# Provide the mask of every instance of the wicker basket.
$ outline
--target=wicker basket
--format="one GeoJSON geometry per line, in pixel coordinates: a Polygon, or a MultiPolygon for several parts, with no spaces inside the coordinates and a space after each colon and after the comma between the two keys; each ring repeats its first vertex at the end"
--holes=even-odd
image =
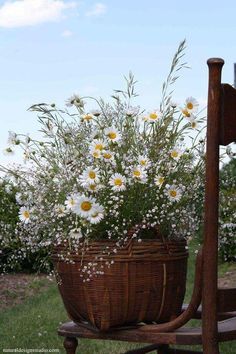
{"type": "MultiPolygon", "coordinates": [[[[95,276],[90,282],[84,282],[80,274],[82,254],[73,255],[74,264],[61,261],[58,252],[63,252],[63,247],[58,247],[53,256],[54,265],[60,278],[59,289],[66,309],[71,319],[76,323],[88,322],[95,330],[108,331],[115,327],[133,325],[142,322],[148,323],[153,322],[162,323],[174,318],[180,313],[185,293],[187,262],[188,254],[185,241],[164,241],[159,240],[146,240],[142,242],[130,241],[128,245],[111,256],[115,263],[109,268],[104,265],[104,275],[95,276]]],[[[108,241],[93,242],[83,258],[83,266],[87,264],[108,245],[111,247],[113,243],[108,241]]],[[[104,263],[108,260],[109,256],[104,256],[102,261],[96,261],[104,263]]]]}

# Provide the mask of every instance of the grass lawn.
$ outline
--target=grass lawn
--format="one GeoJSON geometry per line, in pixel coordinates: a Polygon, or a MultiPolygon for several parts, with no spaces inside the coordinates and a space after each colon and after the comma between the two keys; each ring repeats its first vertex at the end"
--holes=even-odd
{"type": "MultiPolygon", "coordinates": [[[[63,340],[57,336],[56,330],[60,323],[68,320],[68,318],[57,290],[56,286],[52,284],[44,291],[27,299],[23,303],[7,309],[3,309],[0,313],[0,353],[3,353],[3,349],[17,348],[38,349],[59,349],[60,354],[65,352],[62,344],[63,340]]],[[[78,353],[85,354],[116,354],[123,353],[127,350],[132,348],[139,347],[139,345],[121,342],[86,340],[80,340],[78,353]]],[[[221,344],[221,354],[236,354],[236,341],[233,342],[221,344]]],[[[189,265],[189,286],[186,297],[188,299],[191,293],[191,285],[193,281],[194,260],[193,259],[194,251],[191,251],[191,255],[189,265]]],[[[224,273],[229,270],[229,266],[223,264],[219,272],[224,273]]]]}

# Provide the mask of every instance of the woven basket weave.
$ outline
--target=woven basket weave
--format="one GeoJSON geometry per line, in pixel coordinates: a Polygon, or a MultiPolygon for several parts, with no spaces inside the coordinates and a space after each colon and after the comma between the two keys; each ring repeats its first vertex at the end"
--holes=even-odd
{"type": "MultiPolygon", "coordinates": [[[[80,323],[86,321],[96,330],[107,331],[115,327],[133,325],[142,322],[148,323],[153,322],[162,323],[174,318],[180,313],[185,293],[187,262],[188,254],[185,241],[146,240],[141,242],[131,240],[127,246],[117,251],[111,258],[116,262],[109,268],[104,265],[104,274],[96,276],[89,282],[83,282],[83,278],[80,276],[81,262],[85,265],[94,260],[95,255],[101,253],[106,245],[112,246],[113,242],[109,241],[92,242],[85,256],[78,254],[73,256],[74,264],[61,261],[58,252],[63,252],[63,247],[58,247],[53,256],[54,265],[60,278],[59,288],[67,313],[73,321],[80,323]]],[[[105,263],[109,256],[104,256],[102,261],[96,261],[105,263]]]]}

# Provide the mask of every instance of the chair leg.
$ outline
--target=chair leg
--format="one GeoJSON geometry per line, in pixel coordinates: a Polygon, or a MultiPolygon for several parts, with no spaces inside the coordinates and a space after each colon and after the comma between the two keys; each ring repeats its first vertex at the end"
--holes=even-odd
{"type": "Polygon", "coordinates": [[[78,342],[76,338],[72,337],[66,337],[64,341],[64,347],[66,351],[66,354],[74,354],[76,353],[76,349],[78,345],[78,342]]]}

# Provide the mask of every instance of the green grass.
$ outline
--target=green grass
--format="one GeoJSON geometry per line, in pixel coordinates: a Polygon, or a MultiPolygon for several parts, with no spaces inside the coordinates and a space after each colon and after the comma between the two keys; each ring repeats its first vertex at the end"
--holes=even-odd
{"type": "MultiPolygon", "coordinates": [[[[59,349],[60,353],[65,353],[62,345],[63,339],[57,336],[56,330],[60,323],[69,320],[64,308],[56,286],[52,284],[47,290],[29,299],[23,303],[12,308],[5,310],[0,313],[0,353],[3,353],[3,349],[17,348],[38,349],[59,349]]],[[[108,341],[80,340],[78,353],[85,354],[116,354],[123,353],[129,349],[139,347],[140,345],[121,342],[108,341]]],[[[188,271],[189,287],[186,296],[187,300],[191,295],[191,286],[194,276],[194,270],[193,251],[191,251],[189,266],[188,271]]],[[[221,344],[221,354],[236,354],[236,341],[229,343],[221,344]]],[[[220,268],[221,274],[228,270],[228,266],[224,264],[220,268]]],[[[199,347],[192,347],[199,349],[199,347]]]]}

